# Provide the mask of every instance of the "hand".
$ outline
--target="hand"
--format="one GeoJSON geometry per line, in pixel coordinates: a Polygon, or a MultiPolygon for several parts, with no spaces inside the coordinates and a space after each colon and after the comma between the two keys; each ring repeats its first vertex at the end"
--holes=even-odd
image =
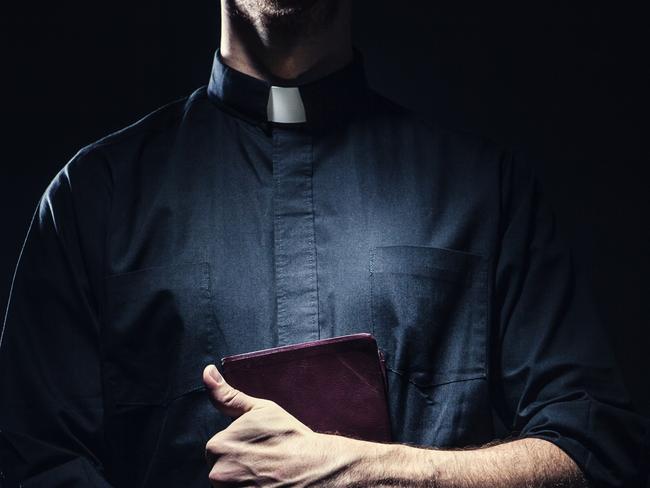
{"type": "Polygon", "coordinates": [[[357,459],[359,445],[355,439],[314,432],[273,401],[250,396],[230,386],[221,375],[214,365],[208,365],[203,372],[203,380],[209,392],[211,401],[215,407],[225,414],[235,419],[229,426],[212,437],[206,445],[206,460],[211,470],[209,478],[213,487],[234,486],[293,486],[297,487],[334,485],[335,478],[340,478],[345,469],[357,459]]]}

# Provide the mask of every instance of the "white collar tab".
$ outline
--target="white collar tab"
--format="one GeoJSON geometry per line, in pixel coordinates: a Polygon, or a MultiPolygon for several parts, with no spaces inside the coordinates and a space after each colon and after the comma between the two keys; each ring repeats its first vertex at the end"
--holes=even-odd
{"type": "Polygon", "coordinates": [[[306,122],[306,116],[303,101],[298,87],[290,87],[270,86],[267,108],[267,119],[272,122],[287,123],[297,123],[306,122]]]}

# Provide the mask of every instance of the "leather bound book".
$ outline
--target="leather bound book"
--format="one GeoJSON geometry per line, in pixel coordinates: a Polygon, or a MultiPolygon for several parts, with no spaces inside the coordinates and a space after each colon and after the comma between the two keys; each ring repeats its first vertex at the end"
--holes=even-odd
{"type": "Polygon", "coordinates": [[[303,423],[316,432],[336,434],[374,442],[391,442],[386,375],[383,356],[373,336],[367,332],[348,335],[283,346],[224,357],[221,361],[223,376],[230,385],[250,395],[274,401],[303,423]]]}

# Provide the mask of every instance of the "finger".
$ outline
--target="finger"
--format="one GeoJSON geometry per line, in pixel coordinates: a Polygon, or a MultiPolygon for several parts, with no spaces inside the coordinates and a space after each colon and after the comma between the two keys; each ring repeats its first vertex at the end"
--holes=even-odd
{"type": "Polygon", "coordinates": [[[203,380],[208,390],[211,401],[215,407],[225,414],[231,417],[237,417],[251,410],[262,403],[263,400],[246,394],[229,385],[218,370],[215,365],[211,364],[206,366],[203,372],[203,380]]]}
{"type": "Polygon", "coordinates": [[[211,469],[221,456],[225,453],[226,431],[221,431],[216,434],[206,443],[204,456],[207,464],[211,469]]]}

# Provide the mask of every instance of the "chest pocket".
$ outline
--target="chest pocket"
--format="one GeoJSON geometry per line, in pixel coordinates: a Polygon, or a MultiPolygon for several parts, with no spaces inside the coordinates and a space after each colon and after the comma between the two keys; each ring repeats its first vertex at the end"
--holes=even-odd
{"type": "Polygon", "coordinates": [[[202,386],[202,369],[213,360],[211,348],[214,316],[211,309],[210,268],[208,263],[197,263],[156,267],[139,270],[106,278],[106,309],[103,336],[105,378],[109,396],[115,406],[132,405],[163,404],[202,386]]]}
{"type": "Polygon", "coordinates": [[[428,387],[450,382],[480,378],[486,376],[487,304],[487,260],[479,255],[439,248],[416,246],[386,246],[373,248],[370,260],[372,316],[372,330],[379,346],[385,353],[387,367],[419,386],[428,387]]]}

